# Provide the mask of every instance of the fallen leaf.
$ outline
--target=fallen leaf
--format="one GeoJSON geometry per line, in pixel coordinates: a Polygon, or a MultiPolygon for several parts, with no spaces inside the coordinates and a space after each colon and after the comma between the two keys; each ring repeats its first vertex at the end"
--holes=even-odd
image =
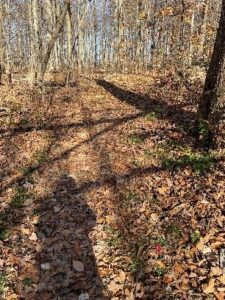
{"type": "Polygon", "coordinates": [[[224,300],[224,296],[225,296],[223,292],[214,292],[214,294],[217,300],[224,300]]]}
{"type": "Polygon", "coordinates": [[[29,239],[32,241],[37,241],[38,239],[38,238],[35,232],[33,232],[30,237],[29,239]]]}
{"type": "Polygon", "coordinates": [[[156,267],[163,268],[163,269],[166,268],[165,264],[161,261],[156,261],[155,264],[156,267]]]}
{"type": "Polygon", "coordinates": [[[121,290],[122,290],[123,286],[124,285],[118,284],[113,280],[114,281],[111,281],[108,285],[108,290],[111,292],[116,293],[121,290]]]}
{"type": "Polygon", "coordinates": [[[14,300],[19,299],[18,295],[14,293],[12,294],[7,296],[7,300],[14,300]]]}
{"type": "Polygon", "coordinates": [[[223,274],[222,270],[217,266],[218,267],[212,267],[211,270],[210,275],[213,276],[219,276],[223,274]]]}
{"type": "Polygon", "coordinates": [[[222,275],[222,276],[217,279],[221,282],[221,283],[225,285],[225,274],[222,275]]]}
{"type": "Polygon", "coordinates": [[[116,279],[119,283],[123,283],[125,281],[126,277],[126,276],[125,272],[121,270],[119,274],[116,278],[116,279]]]}
{"type": "Polygon", "coordinates": [[[215,291],[215,279],[213,279],[211,278],[208,283],[207,285],[203,285],[203,286],[202,288],[204,293],[207,294],[214,293],[215,291]]]}
{"type": "Polygon", "coordinates": [[[20,231],[21,231],[22,234],[29,235],[30,234],[30,230],[27,228],[21,227],[20,231]]]}
{"type": "Polygon", "coordinates": [[[159,194],[164,195],[165,195],[168,189],[166,188],[168,187],[160,187],[162,188],[158,188],[158,190],[159,194]]]}
{"type": "Polygon", "coordinates": [[[79,242],[75,241],[74,246],[74,250],[77,255],[80,255],[81,251],[81,248],[79,242]]]}
{"type": "Polygon", "coordinates": [[[185,272],[183,271],[185,271],[183,266],[181,264],[177,263],[175,263],[174,268],[175,273],[176,275],[180,275],[181,274],[185,272]]]}

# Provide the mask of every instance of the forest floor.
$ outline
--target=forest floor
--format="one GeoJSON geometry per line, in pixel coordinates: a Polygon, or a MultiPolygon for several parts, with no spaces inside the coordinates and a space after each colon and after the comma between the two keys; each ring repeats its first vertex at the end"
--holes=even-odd
{"type": "Polygon", "coordinates": [[[0,228],[0,299],[42,299],[77,299],[81,300],[92,299],[225,299],[225,268],[222,257],[225,246],[225,175],[224,152],[221,137],[217,147],[209,152],[200,151],[193,147],[193,140],[189,132],[195,116],[196,102],[201,91],[201,85],[185,85],[178,80],[163,76],[108,75],[101,78],[80,78],[71,86],[65,87],[58,82],[49,82],[46,88],[46,97],[42,99],[38,90],[32,90],[26,82],[19,82],[9,89],[4,85],[0,87],[1,102],[0,119],[0,180],[1,195],[0,228]]]}

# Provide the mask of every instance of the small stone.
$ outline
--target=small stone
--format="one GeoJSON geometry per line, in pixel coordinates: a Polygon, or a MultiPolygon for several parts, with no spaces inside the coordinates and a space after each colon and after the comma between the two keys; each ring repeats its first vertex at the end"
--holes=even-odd
{"type": "Polygon", "coordinates": [[[33,204],[33,199],[27,199],[24,204],[24,206],[27,206],[25,207],[30,206],[33,204]]]}
{"type": "Polygon", "coordinates": [[[89,296],[89,294],[87,293],[82,293],[84,294],[80,294],[78,300],[86,300],[90,299],[89,296]]]}
{"type": "Polygon", "coordinates": [[[73,261],[73,267],[76,271],[81,272],[85,271],[84,270],[84,264],[82,262],[78,261],[73,261]]]}
{"type": "Polygon", "coordinates": [[[54,212],[57,213],[61,210],[61,208],[56,206],[55,208],[54,206],[54,212]]]}
{"type": "Polygon", "coordinates": [[[48,270],[50,270],[50,264],[48,263],[45,263],[41,264],[41,269],[45,271],[48,270]]]}
{"type": "Polygon", "coordinates": [[[225,270],[225,249],[223,248],[221,249],[220,250],[219,257],[220,267],[224,272],[225,270]]]}

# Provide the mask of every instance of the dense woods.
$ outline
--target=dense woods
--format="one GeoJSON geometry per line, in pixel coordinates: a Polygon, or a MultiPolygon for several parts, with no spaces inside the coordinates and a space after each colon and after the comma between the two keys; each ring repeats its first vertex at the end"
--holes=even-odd
{"type": "Polygon", "coordinates": [[[53,47],[49,64],[49,70],[58,70],[67,66],[73,67],[81,71],[99,68],[106,70],[125,72],[138,72],[172,64],[179,69],[187,68],[193,65],[207,66],[211,54],[220,12],[220,1],[214,0],[190,1],[164,1],[146,0],[134,1],[120,0],[116,1],[102,0],[65,2],[64,6],[68,6],[65,22],[63,22],[63,2],[51,0],[43,1],[21,0],[12,2],[6,1],[1,1],[1,62],[5,68],[17,70],[25,70],[37,68],[40,59],[45,55],[51,39],[56,32],[56,27],[60,22],[65,23],[53,47]]]}
{"type": "Polygon", "coordinates": [[[114,300],[225,299],[225,108],[224,85],[225,39],[225,0],[0,0],[0,299],[53,300],[97,300],[110,299],[114,300]]]}

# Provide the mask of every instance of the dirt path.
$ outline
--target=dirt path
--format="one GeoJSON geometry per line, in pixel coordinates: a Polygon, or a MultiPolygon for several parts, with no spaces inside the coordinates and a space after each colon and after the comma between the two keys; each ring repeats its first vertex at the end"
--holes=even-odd
{"type": "MultiPolygon", "coordinates": [[[[210,247],[212,243],[217,243],[210,253],[219,249],[215,248],[224,240],[224,234],[219,230],[224,221],[222,210],[223,184],[224,177],[221,164],[211,172],[209,160],[201,166],[201,159],[195,164],[191,161],[186,164],[191,145],[191,139],[181,126],[182,122],[192,117],[193,111],[186,102],[178,105],[173,104],[174,95],[164,101],[155,93],[154,97],[146,96],[153,83],[144,78],[145,82],[141,85],[137,79],[130,81],[129,88],[126,78],[122,76],[114,81],[110,78],[98,81],[83,79],[74,87],[57,89],[49,96],[50,106],[41,121],[35,122],[39,117],[30,111],[17,130],[2,130],[1,135],[2,194],[1,201],[1,231],[0,288],[3,299],[92,299],[170,299],[175,296],[179,299],[197,299],[208,280],[206,266],[199,266],[199,256],[200,246],[210,247]],[[190,271],[197,276],[199,268],[203,271],[201,283],[187,278],[190,271]],[[175,165],[174,157],[183,157],[184,153],[186,165],[180,169],[175,165]],[[208,163],[209,167],[201,177],[193,168],[205,167],[208,163]],[[201,232],[201,246],[190,240],[190,236],[200,241],[197,232],[201,232]],[[215,203],[215,199],[220,199],[220,207],[215,203]],[[214,223],[221,224],[215,229],[214,223]]],[[[218,265],[218,257],[210,257],[214,265],[218,265]]],[[[39,105],[35,102],[31,105],[39,105]]]]}

